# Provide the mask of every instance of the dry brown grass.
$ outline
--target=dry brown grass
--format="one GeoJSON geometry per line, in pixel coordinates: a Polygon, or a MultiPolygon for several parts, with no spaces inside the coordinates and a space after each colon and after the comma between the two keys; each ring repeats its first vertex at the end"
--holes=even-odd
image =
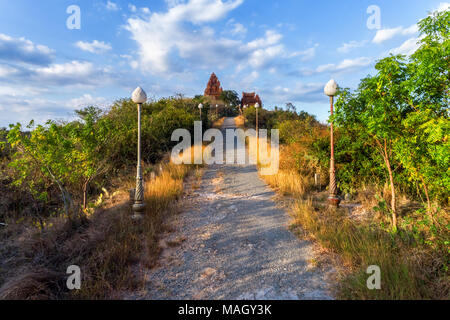
{"type": "Polygon", "coordinates": [[[242,116],[238,116],[234,118],[236,125],[239,128],[244,128],[245,119],[244,116],[240,115],[242,116]]]}
{"type": "MultiPolygon", "coordinates": [[[[399,207],[405,209],[405,219],[409,216],[410,220],[400,219],[401,223],[405,223],[402,230],[395,234],[382,227],[389,224],[389,213],[379,209],[375,211],[374,207],[380,207],[381,202],[389,203],[390,196],[389,189],[384,186],[367,186],[360,189],[355,200],[360,205],[359,209],[368,212],[367,219],[361,221],[353,220],[346,209],[336,209],[328,207],[322,193],[315,192],[313,177],[314,167],[294,170],[297,165],[295,156],[299,151],[296,144],[281,147],[280,172],[271,176],[261,176],[265,181],[283,195],[292,196],[300,200],[292,201],[293,222],[291,229],[303,238],[314,240],[339,270],[336,296],[343,299],[450,299],[450,283],[445,261],[448,257],[448,252],[443,251],[446,231],[445,227],[449,223],[444,209],[437,218],[441,222],[428,227],[424,216],[419,213],[417,218],[410,215],[417,209],[405,196],[399,196],[399,207]],[[366,270],[369,265],[378,265],[382,271],[382,290],[368,290],[366,285],[367,275],[366,270]],[[415,227],[406,224],[413,219],[415,227]],[[419,232],[416,226],[421,226],[419,232]]],[[[316,257],[320,260],[324,257],[316,257]]]]}
{"type": "Polygon", "coordinates": [[[448,277],[442,270],[443,257],[436,252],[410,245],[411,239],[405,239],[405,235],[391,234],[371,223],[358,223],[350,219],[344,210],[330,208],[326,209],[310,200],[296,202],[293,207],[294,224],[299,226],[308,232],[309,237],[315,240],[321,245],[339,256],[341,265],[338,266],[340,273],[340,281],[336,291],[338,297],[344,299],[438,299],[448,299],[450,292],[448,277]],[[378,265],[382,271],[382,277],[381,290],[368,290],[366,284],[367,277],[366,270],[369,265],[378,265]]]}
{"type": "MultiPolygon", "coordinates": [[[[275,171],[274,174],[260,176],[272,187],[285,196],[292,196],[298,198],[303,198],[309,191],[313,189],[314,184],[314,180],[312,176],[305,176],[300,174],[297,170],[293,170],[292,163],[289,156],[286,156],[286,149],[283,145],[280,149],[279,158],[279,170],[275,171]]],[[[267,152],[260,152],[258,156],[258,165],[260,169],[265,168],[272,166],[275,168],[272,161],[276,160],[272,155],[271,145],[267,142],[267,152]]],[[[250,148],[250,153],[254,158],[256,154],[255,150],[250,148]]],[[[250,139],[250,143],[254,142],[255,139],[250,139]]],[[[260,146],[265,141],[260,140],[260,146]]]]}
{"type": "Polygon", "coordinates": [[[305,177],[300,175],[296,172],[291,170],[290,171],[284,170],[279,170],[277,174],[272,175],[262,176],[265,181],[283,195],[287,195],[292,196],[298,198],[303,198],[312,187],[314,183],[311,178],[305,177]]]}
{"type": "Polygon", "coordinates": [[[223,117],[219,119],[214,122],[212,126],[214,127],[212,128],[218,128],[219,130],[222,126],[224,122],[225,118],[226,117],[223,117]]]}
{"type": "Polygon", "coordinates": [[[152,180],[147,176],[146,195],[147,210],[142,220],[133,221],[127,190],[121,190],[115,199],[111,199],[91,216],[75,221],[68,221],[63,218],[55,218],[48,222],[48,228],[41,233],[31,228],[19,239],[15,239],[15,247],[22,249],[17,258],[22,262],[22,267],[17,271],[8,273],[10,276],[0,288],[0,299],[104,299],[119,298],[122,291],[135,288],[140,283],[139,275],[134,266],[141,265],[148,267],[154,265],[159,253],[157,242],[159,234],[165,231],[164,220],[178,211],[177,200],[183,192],[183,180],[190,171],[192,167],[166,164],[159,176],[152,180]],[[66,268],[73,264],[80,266],[82,273],[82,290],[69,292],[65,286],[66,268]]]}

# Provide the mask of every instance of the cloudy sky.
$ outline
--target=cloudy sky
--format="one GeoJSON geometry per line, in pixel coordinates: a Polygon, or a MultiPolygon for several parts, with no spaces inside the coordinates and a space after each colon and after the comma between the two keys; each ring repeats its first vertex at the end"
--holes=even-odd
{"type": "Polygon", "coordinates": [[[48,119],[71,119],[74,110],[88,105],[107,106],[116,99],[128,97],[136,86],[141,85],[153,99],[180,93],[189,96],[202,94],[211,72],[216,72],[225,89],[258,92],[267,108],[292,102],[297,108],[314,114],[322,121],[326,121],[328,114],[328,100],[323,94],[323,86],[332,77],[342,86],[354,88],[362,77],[373,73],[375,61],[391,53],[411,54],[416,49],[418,21],[434,10],[446,10],[450,3],[437,0],[317,0],[181,0],[121,1],[87,0],[83,1],[47,0],[0,0],[0,126],[18,122],[26,123],[32,119],[42,123],[48,119]],[[77,21],[72,15],[77,11],[68,10],[73,5],[80,7],[80,29],[67,28],[77,21]]]}

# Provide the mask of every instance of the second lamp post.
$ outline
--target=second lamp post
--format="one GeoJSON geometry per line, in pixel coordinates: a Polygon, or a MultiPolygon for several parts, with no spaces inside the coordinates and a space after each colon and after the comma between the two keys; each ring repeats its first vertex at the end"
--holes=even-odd
{"type": "MultiPolygon", "coordinates": [[[[330,170],[330,178],[329,195],[328,200],[331,205],[338,207],[340,202],[340,198],[338,196],[336,177],[334,151],[334,130],[333,121],[331,121],[330,141],[331,147],[330,170]]],[[[331,117],[333,117],[333,101],[337,91],[338,86],[336,82],[332,78],[326,85],[324,89],[325,94],[330,97],[330,105],[331,117]]]]}
{"type": "Polygon", "coordinates": [[[138,106],[138,147],[137,164],[137,171],[136,186],[134,203],[133,208],[135,215],[134,217],[139,218],[144,211],[146,206],[144,200],[144,185],[142,173],[141,156],[141,112],[142,104],[147,101],[147,96],[144,90],[139,86],[132,94],[132,99],[138,106]]]}

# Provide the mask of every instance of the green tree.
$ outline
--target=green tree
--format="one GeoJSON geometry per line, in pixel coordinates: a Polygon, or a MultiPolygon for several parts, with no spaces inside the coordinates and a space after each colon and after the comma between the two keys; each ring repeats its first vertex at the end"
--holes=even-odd
{"type": "Polygon", "coordinates": [[[228,106],[230,104],[235,107],[239,105],[240,105],[240,100],[239,96],[237,92],[233,90],[224,90],[221,95],[220,98],[220,100],[224,101],[228,106]]]}
{"type": "MultiPolygon", "coordinates": [[[[336,113],[333,120],[338,126],[359,132],[359,137],[371,144],[379,153],[382,158],[388,174],[392,197],[391,204],[393,228],[396,228],[396,194],[394,171],[404,172],[409,182],[422,184],[427,200],[429,213],[431,214],[430,193],[436,197],[448,197],[450,187],[449,168],[449,147],[448,135],[450,128],[448,119],[450,54],[449,32],[450,26],[450,12],[435,13],[419,22],[419,26],[421,34],[420,47],[411,57],[401,56],[393,56],[380,60],[376,65],[377,75],[364,78],[353,95],[349,90],[341,90],[336,105],[336,113]]],[[[401,179],[398,173],[396,179],[401,179]]]]}
{"type": "Polygon", "coordinates": [[[420,47],[411,57],[408,66],[408,78],[405,83],[408,93],[406,102],[410,107],[402,122],[404,133],[396,143],[397,155],[412,182],[422,185],[427,201],[428,212],[431,216],[431,199],[446,198],[450,195],[450,145],[448,138],[450,130],[450,123],[448,119],[448,109],[450,98],[450,11],[437,12],[418,22],[421,36],[420,47]]]}
{"type": "MultiPolygon", "coordinates": [[[[19,185],[25,184],[30,193],[41,200],[47,200],[47,195],[45,185],[41,188],[38,188],[42,181],[48,179],[58,186],[66,213],[70,218],[73,207],[72,197],[65,186],[70,183],[69,178],[72,171],[70,156],[72,153],[72,144],[65,137],[63,133],[63,127],[49,121],[45,126],[39,125],[35,129],[28,133],[23,133],[21,124],[12,125],[8,135],[8,140],[12,148],[15,148],[16,152],[13,156],[10,166],[16,169],[18,173],[14,184],[19,185]],[[34,172],[38,174],[34,179],[27,179],[28,176],[34,172]]],[[[34,122],[30,122],[28,129],[32,128],[34,122]]]]}
{"type": "Polygon", "coordinates": [[[81,182],[81,191],[83,196],[82,205],[85,211],[88,203],[88,192],[89,184],[98,177],[108,172],[111,166],[110,160],[117,153],[117,149],[111,148],[116,136],[116,132],[112,123],[107,117],[101,117],[102,112],[100,108],[88,107],[77,112],[83,120],[70,123],[65,126],[67,138],[71,140],[72,146],[70,158],[73,163],[73,170],[71,173],[74,180],[81,182]]]}
{"type": "Polygon", "coordinates": [[[352,95],[347,90],[341,93],[336,104],[336,114],[333,120],[337,125],[358,127],[360,132],[364,139],[371,142],[374,149],[378,151],[382,158],[388,174],[389,183],[391,191],[391,200],[392,222],[395,231],[397,225],[396,190],[394,181],[393,164],[395,158],[393,144],[402,133],[402,115],[407,107],[405,100],[407,93],[405,82],[407,78],[406,73],[407,67],[402,56],[392,56],[381,60],[377,63],[375,67],[378,72],[376,76],[370,76],[362,80],[356,93],[352,95]]]}

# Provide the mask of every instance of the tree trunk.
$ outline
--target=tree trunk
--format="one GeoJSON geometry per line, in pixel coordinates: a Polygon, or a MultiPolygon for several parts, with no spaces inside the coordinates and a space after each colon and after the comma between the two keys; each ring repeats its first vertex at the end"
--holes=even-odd
{"type": "Polygon", "coordinates": [[[87,194],[88,187],[90,180],[90,179],[86,181],[85,182],[83,186],[83,210],[85,211],[87,208],[88,197],[87,194]]]}
{"type": "Polygon", "coordinates": [[[391,199],[392,220],[393,228],[395,231],[397,228],[397,224],[396,203],[396,199],[394,182],[392,169],[390,164],[389,157],[387,150],[386,139],[384,142],[384,158],[388,171],[390,183],[391,193],[392,194],[391,199]]]}
{"type": "Polygon", "coordinates": [[[424,191],[426,196],[427,202],[428,213],[431,219],[433,220],[433,217],[431,209],[431,204],[429,196],[428,189],[423,178],[424,177],[421,177],[422,185],[423,183],[424,191]]]}

